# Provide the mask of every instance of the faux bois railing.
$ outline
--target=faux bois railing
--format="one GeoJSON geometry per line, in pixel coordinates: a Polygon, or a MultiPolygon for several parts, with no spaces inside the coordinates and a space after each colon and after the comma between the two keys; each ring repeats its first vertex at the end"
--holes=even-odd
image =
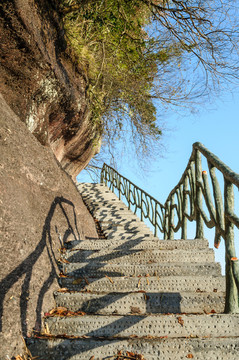
{"type": "Polygon", "coordinates": [[[164,239],[174,239],[174,234],[180,230],[182,239],[187,239],[187,221],[196,221],[196,238],[204,238],[204,224],[210,228],[215,228],[215,235],[214,246],[218,249],[221,237],[225,240],[226,280],[226,299],[225,312],[230,313],[239,313],[239,262],[236,256],[234,240],[234,226],[239,227],[239,219],[234,211],[234,187],[239,189],[239,175],[235,173],[218,158],[200,143],[194,143],[192,153],[187,166],[179,182],[170,193],[164,205],[121,175],[111,167],[104,163],[101,174],[101,182],[104,183],[121,198],[127,202],[129,209],[131,209],[136,213],[140,212],[141,220],[147,219],[154,227],[154,232],[157,237],[159,232],[163,233],[164,239]],[[202,171],[202,155],[206,160],[208,165],[210,180],[206,171],[202,171]],[[224,191],[221,190],[216,172],[217,171],[222,174],[224,185],[224,191]]]}

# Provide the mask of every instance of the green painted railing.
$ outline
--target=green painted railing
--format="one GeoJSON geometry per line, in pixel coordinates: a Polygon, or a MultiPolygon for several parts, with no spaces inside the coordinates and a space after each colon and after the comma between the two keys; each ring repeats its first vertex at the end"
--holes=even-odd
{"type": "Polygon", "coordinates": [[[220,239],[223,238],[225,242],[226,278],[226,294],[225,313],[239,313],[239,262],[236,256],[234,240],[234,226],[239,227],[239,219],[234,211],[234,186],[239,190],[239,175],[235,173],[218,158],[200,143],[194,143],[192,153],[187,166],[179,182],[170,193],[164,205],[159,202],[120,174],[111,167],[104,163],[101,174],[101,182],[103,182],[121,198],[127,202],[129,208],[136,212],[140,211],[141,220],[148,219],[153,226],[155,235],[159,232],[163,233],[164,239],[174,239],[174,234],[180,230],[182,239],[187,239],[187,221],[196,221],[196,234],[195,238],[204,238],[204,224],[210,228],[215,228],[214,246],[218,248],[220,243],[220,239]],[[201,159],[202,155],[207,161],[210,177],[209,183],[209,177],[206,171],[202,171],[202,163],[201,159]],[[222,175],[224,186],[224,190],[222,191],[217,177],[216,170],[222,175]]]}

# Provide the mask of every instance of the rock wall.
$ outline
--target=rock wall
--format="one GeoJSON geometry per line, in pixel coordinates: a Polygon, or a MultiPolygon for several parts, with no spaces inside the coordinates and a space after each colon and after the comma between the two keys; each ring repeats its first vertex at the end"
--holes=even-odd
{"type": "Polygon", "coordinates": [[[58,288],[57,278],[59,273],[60,248],[67,239],[83,239],[87,237],[97,237],[93,220],[84,205],[72,180],[86,165],[99,147],[100,136],[92,123],[87,100],[87,88],[88,84],[87,73],[81,69],[79,65],[73,63],[67,49],[57,7],[59,0],[1,0],[0,5],[0,359],[9,359],[24,351],[21,336],[29,336],[32,330],[41,331],[41,320],[44,313],[54,306],[53,291],[58,288]]]}
{"type": "Polygon", "coordinates": [[[82,69],[79,64],[73,62],[66,45],[58,10],[59,0],[4,0],[0,4],[0,90],[6,101],[11,108],[26,125],[33,135],[45,146],[50,146],[57,159],[68,173],[74,178],[88,163],[94,154],[99,151],[100,143],[100,135],[92,122],[86,93],[88,85],[87,71],[82,69]]]}
{"type": "Polygon", "coordinates": [[[53,291],[59,288],[57,280],[59,269],[60,248],[65,241],[72,239],[97,238],[94,222],[84,205],[80,196],[72,180],[55,160],[51,150],[41,144],[28,130],[0,95],[0,228],[0,360],[10,359],[23,351],[23,343],[21,337],[29,335],[33,329],[37,331],[41,331],[41,319],[45,312],[54,307],[53,296],[53,291]]]}

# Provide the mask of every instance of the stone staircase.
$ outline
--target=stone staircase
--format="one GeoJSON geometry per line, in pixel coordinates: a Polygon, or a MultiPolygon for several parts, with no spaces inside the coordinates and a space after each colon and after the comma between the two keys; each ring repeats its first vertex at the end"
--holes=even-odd
{"type": "Polygon", "coordinates": [[[67,248],[62,265],[61,289],[55,293],[56,311],[44,318],[45,334],[40,338],[32,338],[28,340],[28,346],[33,356],[37,356],[39,360],[57,360],[142,359],[160,359],[164,360],[175,359],[239,359],[239,315],[223,315],[224,304],[225,279],[221,275],[220,265],[214,261],[214,253],[205,239],[185,240],[158,240],[144,223],[139,220],[107,187],[101,184],[79,184],[79,189],[86,204],[104,232],[106,239],[70,241],[66,244],[67,248]]]}

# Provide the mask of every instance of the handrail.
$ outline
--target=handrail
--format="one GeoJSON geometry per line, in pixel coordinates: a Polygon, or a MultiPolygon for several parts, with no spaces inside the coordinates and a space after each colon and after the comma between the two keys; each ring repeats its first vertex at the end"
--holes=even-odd
{"type": "Polygon", "coordinates": [[[101,173],[101,182],[106,184],[113,192],[118,189],[118,196],[120,200],[123,197],[128,204],[128,208],[133,210],[135,214],[139,209],[140,213],[140,220],[148,219],[154,227],[154,233],[157,237],[158,231],[163,232],[165,227],[163,222],[164,214],[164,207],[161,203],[146,192],[134,184],[129,180],[120,174],[114,169],[104,163],[101,173]]]}
{"type": "Polygon", "coordinates": [[[113,191],[117,190],[119,198],[123,197],[136,214],[139,209],[141,220],[148,219],[154,227],[154,233],[157,237],[158,231],[164,234],[164,239],[174,239],[174,234],[181,229],[181,239],[187,239],[187,221],[196,221],[196,238],[204,238],[204,224],[210,228],[215,228],[214,247],[219,248],[221,237],[225,240],[226,264],[226,292],[225,313],[239,313],[239,260],[237,259],[234,241],[234,226],[239,227],[239,218],[234,211],[234,185],[239,191],[239,175],[234,172],[203,145],[198,142],[193,144],[193,150],[187,166],[179,182],[170,193],[164,205],[159,202],[120,174],[111,167],[104,163],[101,174],[101,182],[104,182],[113,191]],[[212,192],[211,190],[208,175],[206,171],[202,171],[201,154],[207,161],[211,182],[212,192]],[[217,178],[216,169],[222,174],[224,181],[224,193],[223,195],[217,178]],[[207,209],[209,216],[206,214],[205,209],[207,209]]]}

